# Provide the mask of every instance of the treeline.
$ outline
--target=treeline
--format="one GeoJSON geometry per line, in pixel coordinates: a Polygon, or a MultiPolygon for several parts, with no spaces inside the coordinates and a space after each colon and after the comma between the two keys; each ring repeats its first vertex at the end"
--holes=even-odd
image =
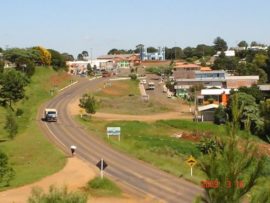
{"type": "Polygon", "coordinates": [[[51,49],[47,49],[43,47],[39,46],[35,46],[37,47],[25,48],[13,48],[5,50],[1,49],[0,48],[0,52],[2,52],[2,57],[0,60],[0,66],[1,70],[0,71],[3,72],[3,70],[5,63],[11,63],[15,64],[16,71],[17,70],[23,72],[28,76],[32,76],[34,73],[36,65],[37,66],[51,66],[55,69],[57,70],[62,68],[66,68],[66,61],[73,60],[74,60],[73,56],[67,53],[61,53],[55,50],[51,49]]]}
{"type": "MultiPolygon", "coordinates": [[[[218,37],[213,41],[213,45],[199,44],[195,47],[187,47],[183,49],[180,47],[173,47],[171,48],[165,47],[165,60],[182,60],[199,64],[203,66],[209,66],[215,70],[226,70],[236,75],[259,75],[260,79],[260,83],[270,82],[270,48],[267,49],[265,45],[254,41],[249,44],[243,40],[239,42],[235,48],[229,48],[235,52],[235,56],[226,56],[225,52],[229,49],[226,41],[220,37],[218,37]]],[[[126,50],[122,49],[111,49],[107,54],[123,54],[140,53],[142,50],[147,49],[147,52],[152,53],[157,51],[157,49],[151,46],[146,48],[142,44],[138,44],[135,49],[126,50]]]]}
{"type": "Polygon", "coordinates": [[[258,136],[264,140],[270,142],[270,113],[270,99],[265,99],[266,95],[261,92],[258,86],[254,86],[250,87],[241,87],[236,91],[231,91],[229,102],[227,107],[220,106],[215,112],[214,119],[214,123],[219,124],[227,122],[233,119],[232,115],[234,110],[232,105],[233,98],[237,96],[237,107],[241,112],[237,121],[239,126],[241,130],[246,130],[252,134],[258,136]]]}
{"type": "MultiPolygon", "coordinates": [[[[62,54],[56,50],[43,48],[44,47],[36,46],[38,47],[24,48],[13,48],[5,50],[0,47],[0,105],[5,108],[6,113],[5,118],[4,128],[6,131],[9,139],[13,140],[18,132],[18,123],[17,118],[23,114],[23,110],[19,108],[15,108],[16,106],[15,104],[25,98],[25,88],[31,81],[31,77],[35,72],[35,66],[51,66],[57,70],[66,68],[66,60],[73,60],[73,56],[69,54],[65,53],[62,54]],[[4,68],[7,66],[8,68],[4,68]]],[[[10,182],[15,175],[15,171],[11,166],[9,162],[8,156],[2,151],[0,151],[0,187],[9,185],[10,182]]]]}
{"type": "Polygon", "coordinates": [[[216,70],[227,70],[236,75],[259,75],[260,79],[259,83],[265,83],[270,82],[270,50],[268,47],[268,50],[264,50],[256,49],[258,50],[250,49],[239,49],[235,50],[235,56],[226,56],[222,51],[221,54],[217,57],[216,57],[211,67],[216,70]]]}

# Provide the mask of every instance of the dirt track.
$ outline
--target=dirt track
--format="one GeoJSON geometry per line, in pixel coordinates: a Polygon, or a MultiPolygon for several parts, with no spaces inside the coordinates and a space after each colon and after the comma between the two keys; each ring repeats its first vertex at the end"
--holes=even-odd
{"type": "MultiPolygon", "coordinates": [[[[128,120],[147,121],[151,122],[159,120],[178,119],[192,119],[192,117],[191,113],[181,112],[171,112],[161,113],[149,115],[135,115],[121,114],[117,114],[105,113],[98,112],[92,116],[103,120],[108,120],[112,121],[119,120],[128,120]]],[[[69,109],[71,114],[76,115],[78,115],[80,111],[80,109],[78,105],[79,103],[77,99],[69,104],[69,109]]]]}
{"type": "Polygon", "coordinates": [[[148,121],[166,120],[173,119],[191,119],[192,117],[191,115],[177,112],[172,112],[155,114],[151,115],[133,115],[115,114],[103,113],[98,112],[92,116],[103,120],[108,120],[112,121],[119,120],[123,120],[128,121],[126,120],[148,121]]]}
{"type": "MultiPolygon", "coordinates": [[[[97,170],[92,168],[85,162],[79,159],[74,157],[75,158],[69,158],[65,167],[60,171],[37,182],[17,188],[2,192],[0,192],[0,203],[26,203],[28,198],[31,194],[32,188],[37,187],[41,188],[46,192],[50,186],[54,185],[58,187],[67,186],[68,190],[74,191],[86,185],[86,183],[97,175],[97,170]]],[[[146,200],[144,200],[124,194],[122,198],[108,197],[101,197],[97,198],[91,197],[89,198],[89,202],[94,203],[126,203],[145,202],[149,202],[146,200]]]]}

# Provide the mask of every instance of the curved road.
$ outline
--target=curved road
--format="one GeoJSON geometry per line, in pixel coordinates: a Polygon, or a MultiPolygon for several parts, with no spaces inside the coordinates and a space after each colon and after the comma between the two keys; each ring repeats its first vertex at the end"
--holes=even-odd
{"type": "MultiPolygon", "coordinates": [[[[96,164],[102,157],[110,165],[106,169],[106,173],[119,180],[122,184],[132,188],[141,194],[148,195],[158,200],[173,203],[184,203],[193,202],[195,197],[203,192],[202,188],[182,179],[173,176],[157,169],[150,165],[114,150],[98,137],[93,135],[89,135],[82,127],[74,121],[68,111],[68,104],[76,98],[80,97],[83,93],[96,90],[98,84],[102,84],[106,80],[101,78],[90,81],[86,79],[82,79],[76,84],[66,89],[45,105],[48,108],[54,108],[58,109],[59,119],[57,123],[52,123],[40,122],[40,126],[49,138],[65,151],[69,153],[69,148],[72,144],[77,146],[76,155],[92,164],[96,164]]],[[[38,116],[42,117],[42,108],[41,108],[38,116]]]]}

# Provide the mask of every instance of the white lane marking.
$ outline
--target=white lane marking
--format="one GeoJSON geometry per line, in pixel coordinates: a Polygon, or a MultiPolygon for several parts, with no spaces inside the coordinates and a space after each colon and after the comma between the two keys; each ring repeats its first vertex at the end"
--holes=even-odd
{"type": "Polygon", "coordinates": [[[46,122],[45,124],[47,128],[51,134],[52,135],[53,135],[55,139],[56,139],[58,143],[62,144],[65,148],[67,148],[63,142],[54,134],[48,126],[46,122]]]}
{"type": "Polygon", "coordinates": [[[77,81],[73,82],[72,84],[68,85],[63,88],[59,90],[59,92],[77,83],[79,82],[77,81]]]}

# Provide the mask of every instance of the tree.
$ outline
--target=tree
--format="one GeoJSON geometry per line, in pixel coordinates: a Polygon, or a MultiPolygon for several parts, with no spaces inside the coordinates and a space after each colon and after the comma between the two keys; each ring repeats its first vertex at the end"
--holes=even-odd
{"type": "Polygon", "coordinates": [[[256,53],[258,54],[255,54],[253,61],[254,65],[255,64],[260,68],[265,68],[267,62],[268,56],[266,54],[260,53],[256,53]]]}
{"type": "Polygon", "coordinates": [[[24,89],[25,87],[29,82],[28,78],[22,73],[19,72],[14,70],[9,70],[11,71],[4,72],[1,78],[0,83],[0,98],[4,104],[5,103],[8,102],[10,108],[13,110],[12,105],[12,103],[14,103],[24,98],[25,94],[25,90],[24,89]]]}
{"type": "Polygon", "coordinates": [[[96,113],[96,110],[98,106],[98,102],[95,98],[95,97],[90,94],[84,94],[80,100],[80,102],[79,106],[82,108],[84,108],[87,113],[94,114],[96,113]]]}
{"type": "Polygon", "coordinates": [[[238,47],[245,48],[247,48],[248,47],[248,43],[245,41],[243,40],[238,43],[238,47]]]}
{"type": "Polygon", "coordinates": [[[27,58],[32,57],[31,53],[26,49],[13,48],[11,49],[6,50],[3,54],[4,59],[9,61],[15,63],[16,59],[20,57],[23,57],[27,58]]]}
{"type": "Polygon", "coordinates": [[[225,110],[223,106],[221,105],[215,110],[214,115],[214,123],[219,125],[221,124],[225,124],[227,119],[227,115],[225,110]]]}
{"type": "Polygon", "coordinates": [[[154,53],[158,51],[155,47],[147,47],[147,52],[150,53],[154,53]]]}
{"type": "Polygon", "coordinates": [[[107,54],[109,55],[113,55],[118,53],[119,52],[118,49],[114,48],[110,50],[107,54]]]}
{"type": "Polygon", "coordinates": [[[0,74],[4,72],[4,68],[5,64],[3,60],[0,60],[0,74]]]}
{"type": "Polygon", "coordinates": [[[84,57],[88,57],[89,55],[87,51],[82,51],[83,58],[84,57]]]}
{"type": "Polygon", "coordinates": [[[134,73],[133,73],[129,75],[131,80],[137,80],[137,75],[134,73]]]}
{"type": "Polygon", "coordinates": [[[14,139],[15,135],[18,133],[18,125],[16,119],[16,118],[13,112],[9,111],[6,117],[6,121],[4,129],[8,132],[8,135],[10,139],[14,139]]]}
{"type": "MultiPolygon", "coordinates": [[[[179,47],[174,47],[172,48],[171,48],[169,53],[171,57],[169,58],[172,59],[180,59],[185,58],[185,56],[182,49],[179,47]]],[[[165,54],[166,56],[166,52],[165,50],[165,54]]]]}
{"type": "Polygon", "coordinates": [[[86,203],[87,201],[87,195],[82,193],[76,192],[68,192],[67,188],[65,187],[61,188],[57,188],[54,186],[50,186],[49,191],[46,195],[42,189],[38,188],[36,188],[32,189],[32,191],[31,195],[28,200],[28,203],[53,203],[51,202],[60,203],[86,203]]]}
{"type": "Polygon", "coordinates": [[[233,107],[233,100],[236,96],[237,97],[238,105],[238,109],[242,109],[241,114],[238,121],[241,128],[241,129],[245,129],[247,125],[250,125],[250,132],[257,135],[260,134],[263,128],[263,120],[260,115],[259,106],[256,102],[255,98],[251,95],[249,95],[243,92],[235,92],[233,93],[232,93],[229,99],[228,107],[228,111],[230,116],[231,121],[232,120],[233,112],[232,113],[233,107]]]}
{"type": "Polygon", "coordinates": [[[193,48],[189,47],[186,47],[183,51],[184,54],[186,58],[189,58],[193,56],[193,48]]]}
{"type": "Polygon", "coordinates": [[[143,44],[139,44],[137,45],[136,46],[135,53],[140,53],[141,55],[144,50],[144,45],[143,44]]]}
{"type": "Polygon", "coordinates": [[[88,63],[87,66],[87,75],[89,76],[93,75],[93,70],[90,63],[88,63]]]}
{"type": "Polygon", "coordinates": [[[251,47],[255,46],[259,46],[260,44],[255,41],[252,41],[250,45],[251,47]]]}
{"type": "Polygon", "coordinates": [[[264,99],[263,94],[259,87],[256,85],[254,85],[250,87],[240,87],[238,90],[238,92],[243,92],[254,97],[256,101],[257,105],[258,104],[264,99]]]}
{"type": "Polygon", "coordinates": [[[206,194],[206,198],[202,198],[205,202],[214,203],[224,202],[237,203],[257,184],[257,181],[260,177],[264,169],[265,163],[265,157],[257,153],[257,149],[251,141],[240,142],[238,138],[238,121],[240,118],[241,112],[238,107],[238,99],[236,94],[234,97],[232,107],[232,120],[227,127],[228,129],[226,137],[215,141],[222,142],[221,147],[216,147],[215,150],[209,150],[209,153],[202,156],[199,161],[200,167],[207,177],[207,180],[211,181],[211,187],[208,187],[203,180],[201,185],[204,186],[206,194]]]}
{"type": "Polygon", "coordinates": [[[194,49],[193,54],[193,56],[197,56],[199,58],[206,56],[213,56],[215,53],[214,47],[213,46],[209,46],[204,44],[200,44],[194,49]]]}
{"type": "Polygon", "coordinates": [[[35,47],[32,48],[38,50],[40,54],[41,60],[42,65],[49,66],[51,63],[51,54],[46,48],[39,46],[35,47]]]}
{"type": "Polygon", "coordinates": [[[236,72],[239,75],[250,75],[254,74],[254,73],[257,68],[258,67],[254,64],[247,62],[245,63],[240,63],[237,65],[236,72]]]}
{"type": "Polygon", "coordinates": [[[220,37],[217,37],[214,41],[214,47],[215,51],[221,51],[223,52],[227,50],[228,48],[226,41],[220,37]]]}
{"type": "Polygon", "coordinates": [[[49,53],[50,51],[51,57],[51,64],[54,68],[58,69],[61,68],[65,68],[66,66],[65,59],[63,55],[62,55],[57,51],[52,49],[48,49],[49,53]]]}
{"type": "Polygon", "coordinates": [[[255,71],[255,74],[258,75],[259,75],[259,83],[263,84],[267,82],[268,77],[266,72],[262,69],[261,68],[257,68],[255,71]]]}
{"type": "Polygon", "coordinates": [[[7,186],[8,186],[10,181],[14,178],[15,174],[15,172],[13,168],[9,165],[8,156],[4,153],[0,151],[0,182],[1,186],[3,184],[7,186]]]}
{"type": "Polygon", "coordinates": [[[222,56],[222,55],[220,56],[215,60],[213,65],[213,69],[220,70],[236,70],[238,65],[238,62],[236,58],[234,57],[230,57],[222,56]]]}
{"type": "Polygon", "coordinates": [[[263,139],[267,140],[270,144],[270,99],[267,99],[267,100],[261,103],[261,109],[260,111],[262,115],[264,123],[262,135],[264,135],[263,139]]]}
{"type": "Polygon", "coordinates": [[[77,59],[78,60],[84,60],[84,58],[82,54],[80,54],[82,53],[78,54],[77,59]]]}
{"type": "Polygon", "coordinates": [[[74,61],[74,59],[73,55],[67,53],[63,53],[61,54],[63,57],[65,62],[68,61],[74,61]]]}
{"type": "Polygon", "coordinates": [[[25,57],[21,57],[23,56],[19,57],[15,60],[16,68],[16,70],[20,71],[24,73],[29,77],[32,77],[30,76],[34,75],[35,71],[35,66],[33,62],[29,59],[25,57]]]}

